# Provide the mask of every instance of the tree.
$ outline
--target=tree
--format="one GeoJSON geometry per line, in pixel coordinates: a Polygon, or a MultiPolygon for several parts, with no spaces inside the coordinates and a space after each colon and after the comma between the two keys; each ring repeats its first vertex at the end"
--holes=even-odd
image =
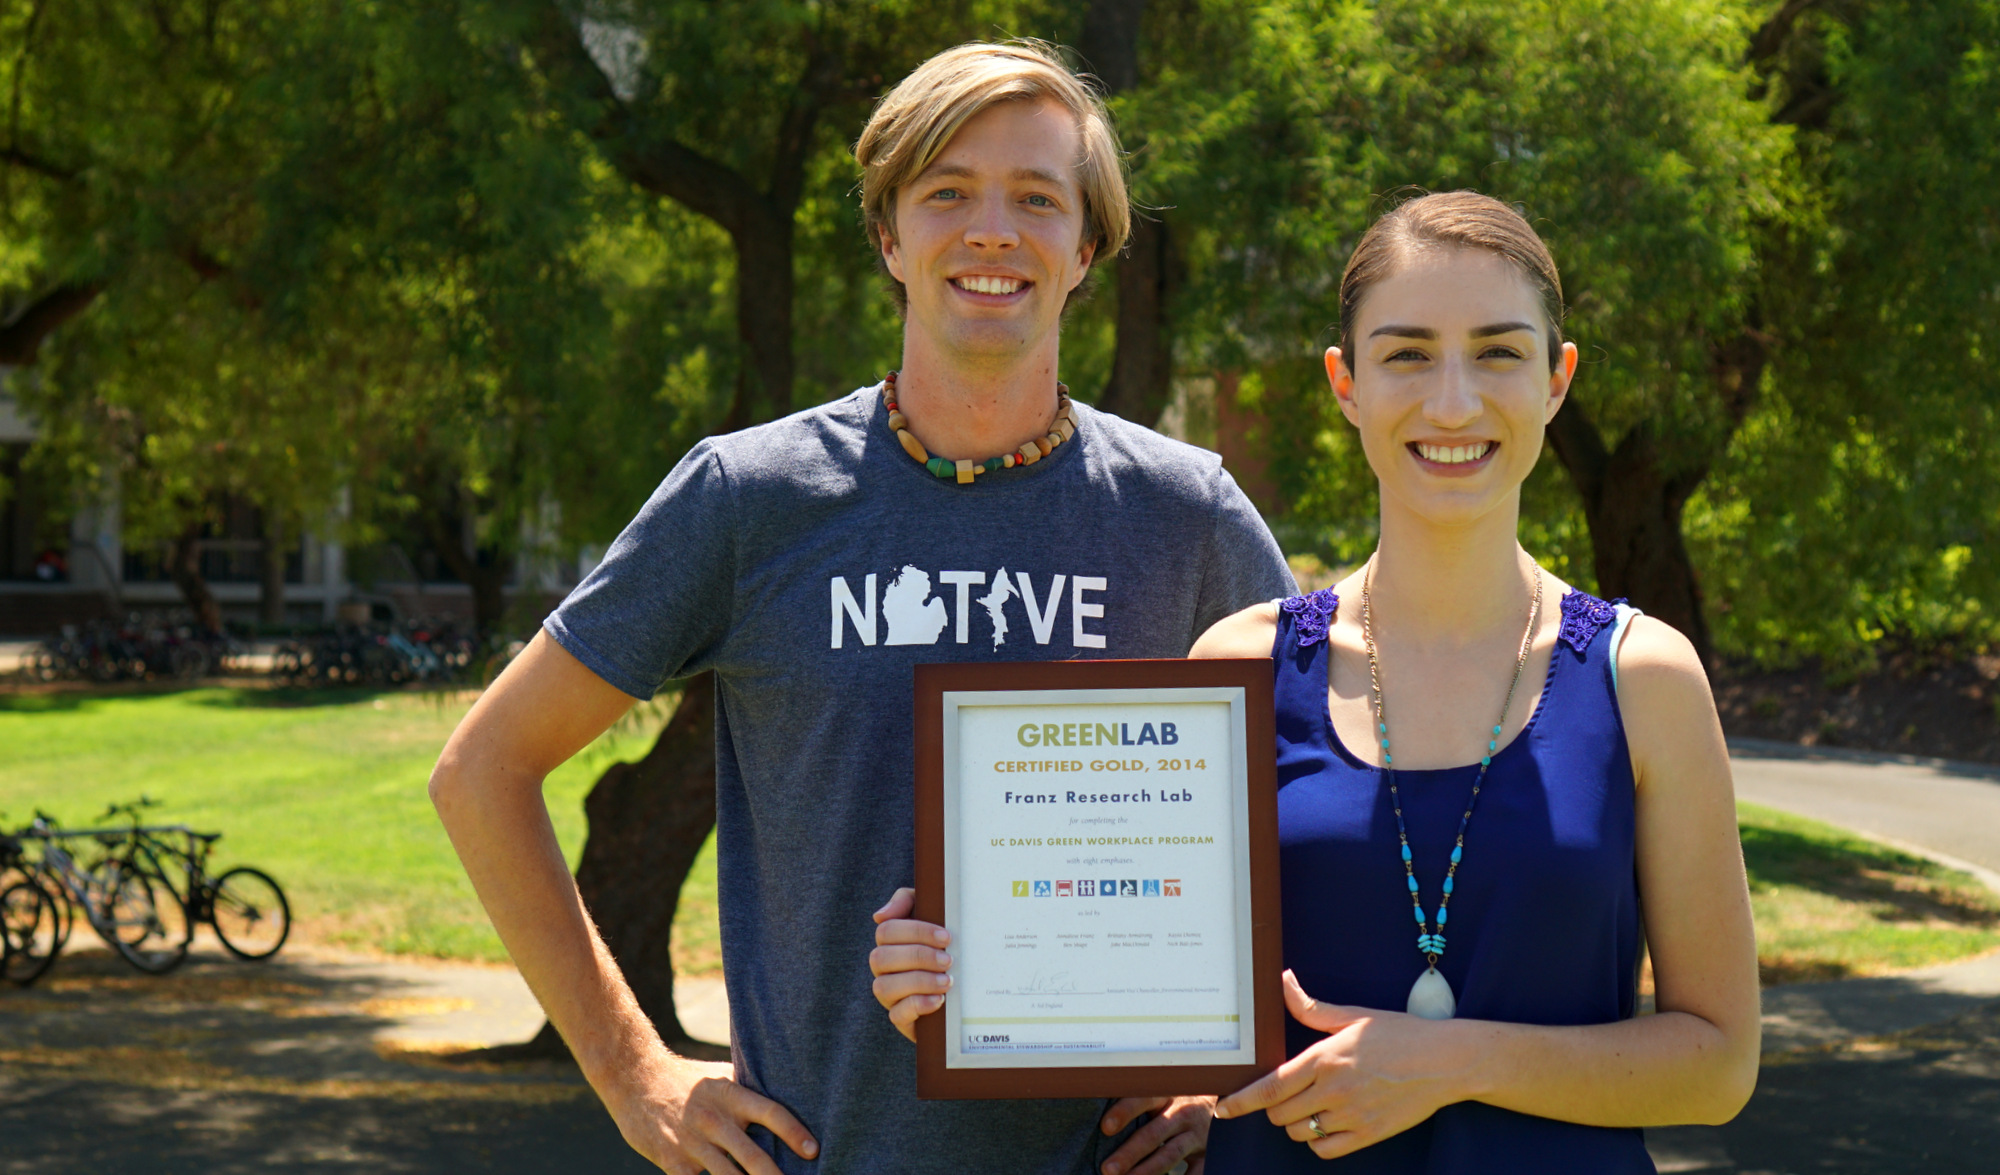
{"type": "Polygon", "coordinates": [[[254,186],[268,139],[254,99],[254,80],[272,66],[284,26],[298,6],[273,3],[242,11],[192,3],[161,3],[144,12],[114,4],[13,8],[0,18],[4,78],[11,96],[6,150],[0,152],[0,215],[7,229],[0,253],[0,283],[18,304],[0,331],[0,360],[47,368],[15,388],[45,430],[35,461],[45,470],[62,472],[80,494],[114,481],[123,493],[126,540],[165,545],[172,577],[204,626],[219,627],[220,611],[199,570],[197,540],[226,495],[253,496],[272,518],[298,517],[335,484],[338,448],[305,441],[331,435],[328,402],[291,356],[269,346],[255,328],[261,293],[237,265],[241,248],[254,232],[254,186]]]}
{"type": "Polygon", "coordinates": [[[1184,16],[1205,34],[1182,40],[1166,81],[1135,102],[1184,231],[1192,274],[1180,308],[1182,370],[1247,370],[1244,389],[1270,416],[1277,471],[1295,505],[1294,530],[1312,526],[1339,557],[1354,558],[1372,544],[1371,477],[1324,395],[1317,355],[1337,317],[1338,268],[1360,233],[1397,191],[1471,187],[1520,203],[1562,260],[1571,309],[1567,327],[1591,360],[1549,438],[1577,498],[1531,484],[1527,501],[1557,560],[1588,567],[1599,591],[1628,597],[1709,647],[1698,580],[1679,533],[1685,503],[1745,417],[1760,381],[1765,337],[1751,318],[1759,232],[1783,213],[1787,134],[1773,127],[1743,65],[1744,11],[1735,3],[1362,3],[1304,0],[1263,5],[1247,22],[1204,4],[1184,16]],[[1227,63],[1208,70],[1195,54],[1227,63]]]}
{"type": "Polygon", "coordinates": [[[2000,73],[2000,5],[1987,0],[1865,4],[1845,1],[1775,5],[1751,44],[1777,118],[1795,125],[1809,221],[1767,247],[1763,303],[1775,336],[1768,396],[1703,494],[1694,535],[1720,603],[1719,626],[1732,650],[1767,661],[1814,654],[1840,665],[1866,660],[1875,642],[1890,636],[1928,644],[1955,638],[1992,639],[2000,590],[2000,482],[1992,476],[1994,431],[2000,422],[1994,342],[2000,329],[2000,73]]]}

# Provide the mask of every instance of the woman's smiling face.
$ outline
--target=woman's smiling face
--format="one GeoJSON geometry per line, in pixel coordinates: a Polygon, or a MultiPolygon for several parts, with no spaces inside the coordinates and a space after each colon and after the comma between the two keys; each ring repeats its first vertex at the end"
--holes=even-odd
{"type": "Polygon", "coordinates": [[[1343,412],[1357,429],[1371,465],[1381,482],[1385,508],[1392,501],[1434,523],[1467,523],[1511,502],[1539,458],[1546,424],[1562,404],[1576,365],[1576,348],[1565,342],[1551,370],[1548,318],[1534,287],[1512,262],[1486,250],[1432,246],[1412,250],[1391,273],[1366,289],[1355,326],[1350,370],[1335,347],[1327,352],[1328,374],[1343,412]]]}

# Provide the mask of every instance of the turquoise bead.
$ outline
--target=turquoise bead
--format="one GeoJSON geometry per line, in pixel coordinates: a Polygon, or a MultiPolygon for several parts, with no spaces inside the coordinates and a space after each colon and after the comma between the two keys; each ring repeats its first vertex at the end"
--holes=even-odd
{"type": "Polygon", "coordinates": [[[1493,732],[1496,737],[1501,734],[1503,729],[1501,725],[1497,725],[1493,728],[1493,732]]]}
{"type": "Polygon", "coordinates": [[[1438,912],[1436,920],[1441,929],[1446,923],[1448,915],[1448,909],[1441,906],[1438,912]]]}
{"type": "Polygon", "coordinates": [[[1379,723],[1378,727],[1381,733],[1386,734],[1387,732],[1386,723],[1379,723]]]}
{"type": "Polygon", "coordinates": [[[1385,767],[1393,763],[1392,756],[1385,752],[1384,757],[1384,761],[1385,767]]]}
{"type": "Polygon", "coordinates": [[[1406,844],[1401,847],[1401,856],[1403,860],[1407,862],[1412,860],[1412,853],[1410,848],[1406,844]]]}
{"type": "Polygon", "coordinates": [[[1482,767],[1490,766],[1491,760],[1490,756],[1483,756],[1481,762],[1482,767]]]}
{"type": "Polygon", "coordinates": [[[1407,878],[1408,888],[1414,895],[1418,890],[1418,884],[1415,878],[1412,876],[1407,878]]]}
{"type": "Polygon", "coordinates": [[[1443,892],[1448,895],[1453,892],[1454,881],[1451,877],[1447,877],[1444,881],[1443,886],[1443,892]]]}
{"type": "Polygon", "coordinates": [[[1455,846],[1451,853],[1450,859],[1453,864],[1457,864],[1461,861],[1462,853],[1462,847],[1455,846]]]}
{"type": "Polygon", "coordinates": [[[1420,907],[1413,908],[1413,916],[1415,920],[1421,927],[1425,921],[1423,912],[1420,907]]]}

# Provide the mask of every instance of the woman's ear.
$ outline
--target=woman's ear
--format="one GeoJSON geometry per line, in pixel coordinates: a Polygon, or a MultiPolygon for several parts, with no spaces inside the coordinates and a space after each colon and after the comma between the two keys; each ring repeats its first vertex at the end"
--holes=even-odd
{"type": "Polygon", "coordinates": [[[1549,396],[1545,405],[1544,424],[1549,423],[1560,409],[1565,401],[1579,362],[1579,352],[1574,342],[1564,342],[1556,365],[1550,376],[1549,396]]]}
{"type": "Polygon", "coordinates": [[[1342,350],[1336,346],[1326,349],[1324,360],[1330,385],[1343,414],[1351,424],[1358,424],[1354,399],[1354,381],[1352,371],[1342,360],[1342,350]]]}

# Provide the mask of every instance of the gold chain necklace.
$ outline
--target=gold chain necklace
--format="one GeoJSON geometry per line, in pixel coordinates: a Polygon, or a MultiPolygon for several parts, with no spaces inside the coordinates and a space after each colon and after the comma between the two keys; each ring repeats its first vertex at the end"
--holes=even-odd
{"type": "Polygon", "coordinates": [[[1446,948],[1445,927],[1457,869],[1462,859],[1465,832],[1481,791],[1537,633],[1543,597],[1542,571],[1537,566],[1530,611],[1509,690],[1481,761],[1457,832],[1436,915],[1434,932],[1424,909],[1408,838],[1394,769],[1380,678],[1379,659],[1371,628],[1371,591],[1374,557],[1364,572],[1361,621],[1369,665],[1374,718],[1398,830],[1401,857],[1418,927],[1417,948],[1429,963],[1412,988],[1405,1008],[1410,1014],[1429,1019],[1450,1019],[1456,1014],[1455,997],[1448,982],[1435,967],[1446,948]]]}
{"type": "Polygon", "coordinates": [[[1065,384],[1057,382],[1058,408],[1047,435],[1022,445],[1017,451],[982,461],[959,459],[955,461],[930,455],[918,439],[909,431],[907,419],[899,409],[895,389],[899,372],[891,370],[884,380],[882,398],[888,413],[888,425],[907,453],[938,478],[956,478],[958,485],[971,484],[977,475],[999,469],[1033,464],[1073,437],[1075,429],[1069,391],[1065,384]]]}

